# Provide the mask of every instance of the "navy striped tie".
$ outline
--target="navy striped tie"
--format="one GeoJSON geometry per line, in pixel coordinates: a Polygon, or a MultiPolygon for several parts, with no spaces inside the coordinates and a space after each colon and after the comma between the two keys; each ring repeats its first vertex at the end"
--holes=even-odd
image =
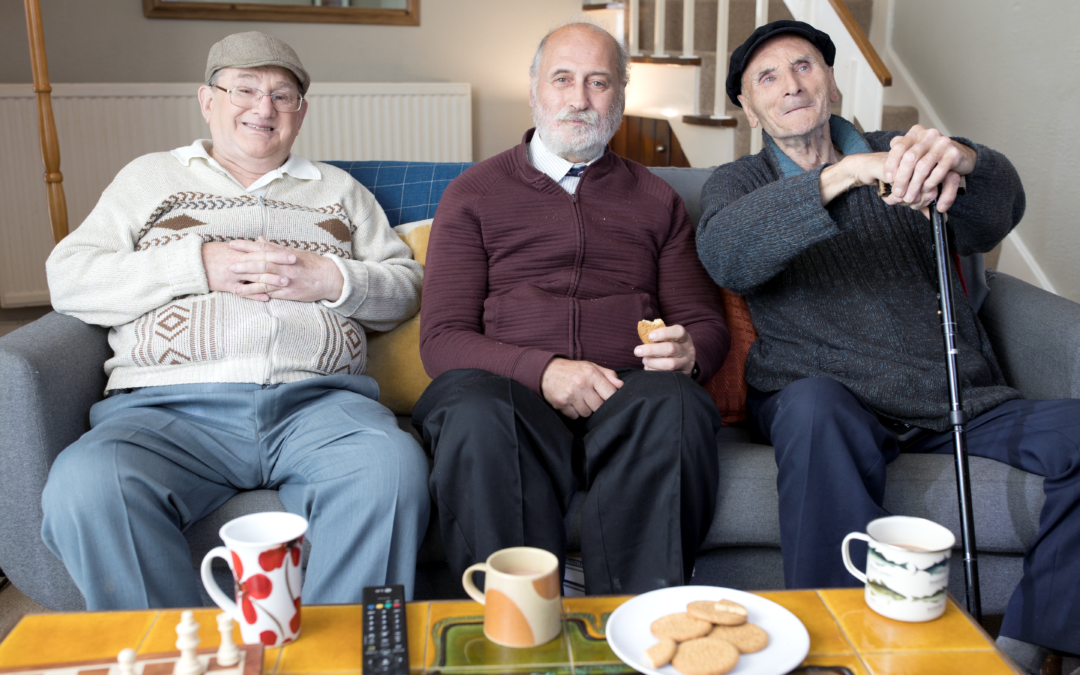
{"type": "Polygon", "coordinates": [[[579,177],[582,173],[588,166],[585,164],[578,164],[580,165],[575,165],[566,172],[565,177],[579,177]]]}

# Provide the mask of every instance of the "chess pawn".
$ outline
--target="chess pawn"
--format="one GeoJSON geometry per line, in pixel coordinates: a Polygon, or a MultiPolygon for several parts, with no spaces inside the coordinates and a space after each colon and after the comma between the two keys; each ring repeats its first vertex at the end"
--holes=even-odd
{"type": "Polygon", "coordinates": [[[118,675],[135,675],[135,666],[136,654],[134,650],[130,648],[126,648],[119,653],[117,658],[118,666],[118,675]]]}
{"type": "Polygon", "coordinates": [[[234,622],[228,613],[222,612],[217,617],[218,628],[221,636],[220,646],[216,655],[217,664],[220,666],[232,666],[237,664],[240,658],[240,654],[232,635],[234,622]]]}
{"type": "Polygon", "coordinates": [[[196,649],[200,642],[198,635],[199,624],[194,621],[192,610],[186,610],[182,612],[180,623],[176,627],[178,638],[176,644],[177,649],[180,650],[180,658],[176,663],[173,671],[174,675],[200,675],[204,672],[203,665],[199,662],[196,649]]]}

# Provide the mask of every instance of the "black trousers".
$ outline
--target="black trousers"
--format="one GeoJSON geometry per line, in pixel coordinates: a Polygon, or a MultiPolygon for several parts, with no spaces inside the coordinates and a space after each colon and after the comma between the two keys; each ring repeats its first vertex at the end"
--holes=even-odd
{"type": "Polygon", "coordinates": [[[428,483],[439,512],[442,538],[451,568],[457,575],[501,548],[524,545],[550,550],[565,564],[566,537],[563,518],[577,489],[588,491],[581,510],[581,544],[586,590],[590,594],[635,593],[686,583],[692,575],[695,552],[708,531],[714,512],[718,482],[717,433],[721,425],[719,414],[705,391],[682,373],[632,370],[618,371],[625,384],[590,417],[571,421],[518,381],[478,369],[448,371],[435,380],[414,407],[414,422],[435,462],[428,483]]]}
{"type": "MultiPolygon", "coordinates": [[[[748,414],[757,431],[774,445],[778,470],[779,510],[785,581],[789,588],[837,587],[862,585],[842,566],[840,543],[848,532],[863,531],[870,520],[890,515],[883,507],[887,465],[902,452],[891,433],[884,428],[871,408],[845,386],[829,378],[801,379],[774,393],[748,392],[748,414]]],[[[966,426],[969,455],[990,458],[1043,477],[1046,501],[1040,513],[1039,529],[1024,558],[1024,575],[1010,599],[999,634],[1068,653],[1080,653],[1080,399],[1041,400],[1010,400],[970,420],[966,426]]],[[[952,454],[952,433],[931,433],[902,450],[908,453],[952,454]]],[[[1010,517],[1003,513],[980,513],[977,509],[973,517],[978,527],[993,527],[994,519],[1010,517]]],[[[865,545],[852,548],[852,560],[865,560],[865,545]]],[[[955,555],[951,564],[961,564],[955,555]]]]}

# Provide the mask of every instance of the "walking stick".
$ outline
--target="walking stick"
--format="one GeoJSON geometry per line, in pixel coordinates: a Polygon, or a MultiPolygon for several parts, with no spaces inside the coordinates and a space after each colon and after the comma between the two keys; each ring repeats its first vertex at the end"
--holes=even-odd
{"type": "Polygon", "coordinates": [[[936,198],[929,206],[934,233],[940,304],[951,406],[949,420],[952,426],[964,561],[968,612],[981,623],[981,607],[971,493],[965,430],[966,415],[963,411],[955,342],[955,321],[952,302],[952,266],[949,262],[949,250],[942,216],[937,210],[936,198]]]}

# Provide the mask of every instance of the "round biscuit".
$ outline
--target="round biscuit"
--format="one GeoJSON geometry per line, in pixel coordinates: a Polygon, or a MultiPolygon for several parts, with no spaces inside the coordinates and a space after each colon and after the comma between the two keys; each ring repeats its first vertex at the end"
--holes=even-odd
{"type": "Polygon", "coordinates": [[[671,638],[661,638],[659,642],[646,650],[646,660],[651,664],[652,668],[657,669],[666,665],[670,662],[676,651],[677,647],[677,643],[671,638]]]}
{"type": "Polygon", "coordinates": [[[664,321],[661,319],[657,319],[652,321],[644,320],[639,321],[637,325],[638,334],[643,344],[651,344],[651,341],[648,337],[653,330],[666,327],[664,321]]]}
{"type": "Polygon", "coordinates": [[[729,672],[739,663],[739,651],[734,645],[723,640],[707,638],[699,638],[680,643],[671,664],[684,675],[722,675],[729,672]]]}
{"type": "Polygon", "coordinates": [[[658,638],[669,638],[677,642],[698,638],[708,634],[713,627],[710,622],[695,618],[684,612],[664,616],[653,622],[650,627],[652,634],[658,638]]]}
{"type": "Polygon", "coordinates": [[[720,600],[718,601],[695,601],[688,604],[687,611],[691,616],[719,625],[739,625],[747,621],[747,610],[741,605],[729,600],[720,600]]]}
{"type": "Polygon", "coordinates": [[[737,626],[717,625],[707,637],[722,639],[734,645],[741,654],[757,653],[769,645],[769,637],[766,631],[755,624],[748,622],[737,626]]]}

